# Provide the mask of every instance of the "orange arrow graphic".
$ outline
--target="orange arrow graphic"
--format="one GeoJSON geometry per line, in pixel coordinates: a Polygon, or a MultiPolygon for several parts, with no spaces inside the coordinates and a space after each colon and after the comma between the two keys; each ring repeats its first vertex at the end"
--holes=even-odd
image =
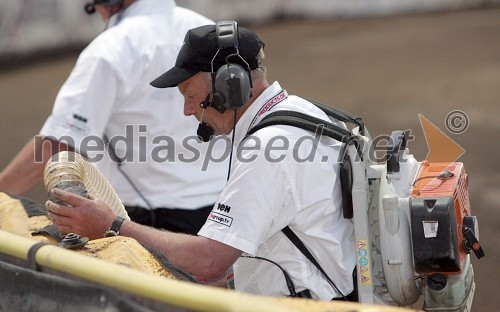
{"type": "Polygon", "coordinates": [[[429,162],[434,163],[450,163],[456,161],[459,157],[465,153],[465,150],[422,115],[420,113],[418,116],[425,136],[429,151],[426,158],[429,162]]]}

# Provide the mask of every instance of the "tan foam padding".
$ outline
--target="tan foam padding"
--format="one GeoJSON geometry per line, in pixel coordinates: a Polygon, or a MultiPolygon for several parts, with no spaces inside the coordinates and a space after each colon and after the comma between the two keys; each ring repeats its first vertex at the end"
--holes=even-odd
{"type": "MultiPolygon", "coordinates": [[[[175,279],[175,276],[171,273],[148,251],[134,239],[126,237],[111,237],[89,241],[82,250],[77,250],[78,253],[110,262],[127,266],[143,272],[169,278],[175,279]]],[[[0,229],[15,234],[28,238],[47,243],[56,244],[56,241],[51,237],[47,235],[41,235],[31,236],[32,232],[51,224],[50,220],[45,216],[37,216],[29,218],[26,213],[20,200],[15,199],[0,191],[0,229]]]]}
{"type": "Polygon", "coordinates": [[[114,263],[124,265],[138,270],[147,273],[169,278],[175,279],[174,275],[166,270],[149,251],[148,251],[134,239],[126,237],[109,237],[90,241],[86,244],[83,250],[77,251],[80,253],[89,256],[94,257],[114,263]]]}
{"type": "Polygon", "coordinates": [[[31,237],[30,231],[28,228],[29,219],[20,201],[11,197],[4,193],[0,193],[0,229],[25,237],[31,237]]]}

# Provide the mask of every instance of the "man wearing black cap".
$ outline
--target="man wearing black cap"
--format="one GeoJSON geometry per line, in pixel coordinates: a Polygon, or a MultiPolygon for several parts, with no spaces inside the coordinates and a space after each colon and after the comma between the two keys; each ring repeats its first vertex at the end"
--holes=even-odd
{"type": "MultiPolygon", "coordinates": [[[[254,33],[233,23],[223,22],[193,29],[187,33],[175,66],[150,84],[157,87],[178,87],[185,99],[183,114],[195,116],[199,121],[207,140],[214,136],[231,134],[235,154],[227,183],[205,224],[196,237],[146,228],[130,221],[123,221],[119,234],[132,237],[142,243],[156,248],[162,252],[175,264],[186,271],[210,281],[226,276],[229,287],[233,286],[238,290],[262,295],[285,296],[298,293],[302,296],[325,300],[346,296],[353,291],[352,273],[355,263],[353,223],[341,216],[341,192],[337,160],[340,143],[327,137],[313,143],[311,133],[296,127],[277,125],[264,128],[247,137],[247,132],[269,113],[278,110],[292,110],[328,120],[324,113],[306,100],[290,95],[276,82],[269,84],[266,79],[266,69],[261,65],[264,45],[254,33]],[[280,230],[290,227],[308,248],[334,282],[330,284],[325,277],[280,230]],[[284,276],[289,276],[292,283],[286,282],[284,276]]],[[[100,238],[116,217],[104,203],[86,199],[55,189],[53,194],[77,208],[69,208],[47,201],[49,217],[62,232],[74,232],[92,238],[100,238]]]]}

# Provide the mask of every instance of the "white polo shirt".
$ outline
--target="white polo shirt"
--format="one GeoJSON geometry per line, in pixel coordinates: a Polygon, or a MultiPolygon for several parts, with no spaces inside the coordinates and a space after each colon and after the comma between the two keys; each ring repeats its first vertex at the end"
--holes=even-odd
{"type": "MultiPolygon", "coordinates": [[[[267,127],[253,134],[255,138],[244,141],[245,148],[235,155],[230,178],[218,201],[199,235],[205,236],[236,248],[249,255],[267,258],[281,265],[291,277],[298,291],[309,289],[314,298],[328,300],[339,296],[312,263],[297,249],[281,231],[288,224],[310,250],[344,296],[353,291],[352,273],[355,265],[354,227],[351,221],[343,218],[341,206],[341,189],[338,174],[339,168],[337,160],[340,142],[322,136],[315,149],[311,133],[296,127],[278,125],[267,127]]],[[[307,101],[295,96],[288,96],[276,81],[262,93],[243,115],[236,125],[235,142],[239,143],[250,128],[273,110],[291,110],[305,113],[328,120],[323,112],[307,101]]],[[[255,294],[275,296],[289,295],[283,274],[276,266],[266,261],[240,257],[233,266],[236,289],[255,294]]]]}
{"type": "Polygon", "coordinates": [[[194,117],[184,117],[183,112],[183,98],[177,88],[159,89],[153,87],[148,83],[173,66],[187,30],[214,22],[192,11],[178,7],[170,0],[140,0],[130,5],[123,13],[114,15],[109,22],[111,26],[97,37],[81,54],[73,70],[57,96],[52,113],[41,130],[42,135],[56,137],[69,136],[73,146],[79,151],[87,153],[110,182],[125,205],[148,207],[117,169],[117,164],[109,159],[108,155],[98,143],[105,134],[115,144],[116,154],[124,160],[121,168],[154,207],[194,209],[213,204],[225,183],[227,174],[227,161],[206,161],[210,155],[216,159],[223,153],[223,144],[217,148],[205,143],[195,143],[196,131],[198,123],[194,117]],[[104,159],[95,161],[104,155],[104,159]]]}

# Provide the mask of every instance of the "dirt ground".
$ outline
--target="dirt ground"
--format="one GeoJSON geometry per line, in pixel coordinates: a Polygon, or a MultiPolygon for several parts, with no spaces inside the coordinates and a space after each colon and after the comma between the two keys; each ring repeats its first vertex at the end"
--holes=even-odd
{"type": "MultiPolygon", "coordinates": [[[[398,130],[411,129],[416,138],[408,146],[419,161],[426,157],[428,150],[417,115],[423,115],[467,151],[459,160],[464,162],[469,176],[469,187],[472,211],[479,219],[481,233],[480,238],[487,256],[480,260],[473,258],[476,286],[473,311],[496,311],[500,309],[500,298],[495,295],[500,285],[499,250],[495,237],[500,237],[500,174],[497,161],[500,157],[500,151],[495,135],[500,134],[500,104],[500,8],[483,9],[423,15],[358,20],[316,21],[309,20],[285,21],[253,27],[266,44],[266,63],[270,81],[278,80],[290,93],[319,100],[363,117],[372,137],[398,130]],[[464,112],[468,117],[468,128],[460,134],[453,134],[446,129],[445,120],[448,113],[457,110],[464,112]]],[[[37,133],[49,113],[57,91],[68,75],[76,59],[76,54],[42,61],[0,74],[1,123],[0,142],[0,168],[4,167],[31,136],[37,133]]],[[[43,202],[47,199],[40,185],[27,195],[43,202]]]]}

